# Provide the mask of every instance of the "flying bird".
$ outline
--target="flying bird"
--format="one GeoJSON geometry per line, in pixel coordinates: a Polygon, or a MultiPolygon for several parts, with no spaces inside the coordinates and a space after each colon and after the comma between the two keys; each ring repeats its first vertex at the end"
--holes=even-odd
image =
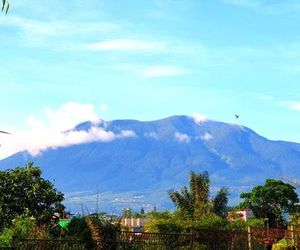
{"type": "Polygon", "coordinates": [[[240,118],[239,117],[239,115],[237,114],[235,114],[236,119],[240,118]]]}

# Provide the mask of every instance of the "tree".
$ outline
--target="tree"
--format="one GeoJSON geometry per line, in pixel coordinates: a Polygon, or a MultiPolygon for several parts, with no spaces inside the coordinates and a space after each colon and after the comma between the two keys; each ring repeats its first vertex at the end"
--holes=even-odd
{"type": "Polygon", "coordinates": [[[190,173],[189,190],[185,185],[180,192],[174,191],[169,192],[169,195],[175,206],[189,218],[201,218],[215,211],[221,214],[226,213],[222,210],[227,207],[228,197],[228,190],[224,188],[221,190],[214,200],[210,201],[209,198],[209,194],[210,182],[208,172],[206,171],[197,174],[193,171],[190,173]]]}
{"type": "Polygon", "coordinates": [[[145,213],[144,208],[142,206],[140,213],[141,216],[142,214],[142,217],[145,213]]]}
{"type": "Polygon", "coordinates": [[[284,221],[283,216],[284,213],[292,214],[300,211],[300,206],[298,205],[299,199],[297,194],[295,191],[295,187],[280,180],[267,179],[263,186],[257,186],[253,188],[251,192],[247,193],[242,193],[240,197],[245,200],[238,206],[241,208],[249,208],[253,211],[254,215],[258,218],[267,218],[269,223],[269,227],[277,227],[281,225],[284,221]]]}
{"type": "Polygon", "coordinates": [[[122,210],[122,218],[131,218],[135,216],[135,215],[134,211],[130,208],[126,208],[122,210]]]}
{"type": "Polygon", "coordinates": [[[33,166],[33,163],[29,163],[23,168],[19,167],[5,171],[0,171],[0,229],[6,226],[10,226],[15,218],[19,216],[33,217],[38,225],[46,223],[50,223],[54,212],[62,212],[64,208],[61,202],[62,202],[64,198],[62,193],[58,192],[50,181],[46,180],[41,177],[42,172],[39,167],[33,166]]]}
{"type": "Polygon", "coordinates": [[[228,210],[227,206],[228,202],[228,197],[229,193],[227,188],[223,187],[224,188],[221,188],[213,200],[213,212],[218,215],[224,218],[225,217],[226,217],[227,210],[228,210]]]}

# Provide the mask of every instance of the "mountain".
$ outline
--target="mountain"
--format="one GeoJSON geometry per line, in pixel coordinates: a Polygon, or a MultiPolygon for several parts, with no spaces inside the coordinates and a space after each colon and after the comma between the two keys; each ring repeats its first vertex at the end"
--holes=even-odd
{"type": "Polygon", "coordinates": [[[91,131],[96,128],[110,138],[106,140],[96,140],[76,145],[67,146],[47,149],[38,155],[34,156],[27,152],[20,152],[0,161],[0,169],[12,168],[16,166],[24,166],[28,161],[32,161],[43,169],[44,177],[54,182],[56,187],[66,194],[66,205],[75,210],[80,210],[81,204],[92,209],[96,206],[96,191],[98,185],[100,202],[99,209],[110,211],[118,211],[122,208],[129,206],[138,209],[142,206],[149,209],[154,205],[159,208],[169,208],[171,205],[166,192],[171,189],[177,189],[188,183],[188,176],[190,171],[208,171],[211,179],[213,192],[223,186],[229,187],[231,194],[231,203],[237,202],[240,192],[249,190],[255,185],[263,183],[266,178],[279,178],[283,176],[287,177],[300,178],[300,144],[281,141],[271,141],[257,134],[248,128],[238,125],[208,120],[198,121],[186,116],[173,116],[168,118],[154,121],[121,120],[103,121],[96,125],[89,122],[82,123],[75,127],[72,131],[91,131]]]}

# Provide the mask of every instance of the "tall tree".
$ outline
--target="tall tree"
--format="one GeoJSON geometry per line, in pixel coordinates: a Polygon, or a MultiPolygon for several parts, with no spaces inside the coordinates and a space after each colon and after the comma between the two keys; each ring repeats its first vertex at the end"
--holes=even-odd
{"type": "Polygon", "coordinates": [[[200,173],[196,173],[192,171],[190,174],[189,189],[185,186],[179,191],[173,191],[169,192],[169,196],[177,208],[190,218],[199,218],[204,216],[212,212],[216,211],[220,211],[221,207],[227,206],[228,197],[228,191],[225,192],[225,189],[219,194],[216,197],[216,202],[209,200],[209,195],[210,183],[209,176],[207,171],[200,173]],[[218,208],[213,207],[216,205],[218,208]]]}
{"type": "Polygon", "coordinates": [[[241,208],[251,208],[257,218],[268,218],[268,220],[270,227],[277,227],[281,225],[283,221],[283,214],[286,213],[292,214],[300,211],[299,200],[297,193],[295,191],[295,187],[280,180],[267,179],[263,186],[255,186],[250,193],[242,193],[240,198],[244,199],[242,203],[238,206],[241,208]]]}
{"type": "Polygon", "coordinates": [[[223,187],[224,188],[221,188],[213,200],[213,212],[218,215],[222,217],[226,217],[226,215],[228,208],[227,203],[228,205],[228,197],[229,193],[227,188],[223,187]]]}
{"type": "Polygon", "coordinates": [[[31,216],[35,218],[38,224],[46,223],[50,223],[52,217],[54,212],[62,212],[64,208],[61,202],[63,201],[63,194],[57,191],[51,182],[42,178],[41,175],[42,173],[40,168],[32,165],[34,164],[29,162],[25,168],[19,167],[5,171],[0,171],[0,226],[9,226],[12,222],[12,220],[18,216],[31,216]]]}

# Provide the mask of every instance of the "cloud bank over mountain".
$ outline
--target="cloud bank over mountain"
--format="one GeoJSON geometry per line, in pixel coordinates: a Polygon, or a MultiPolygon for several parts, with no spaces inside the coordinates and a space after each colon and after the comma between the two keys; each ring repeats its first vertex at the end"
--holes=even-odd
{"type": "MultiPolygon", "coordinates": [[[[104,129],[106,128],[98,125],[105,123],[98,116],[93,105],[89,104],[82,104],[74,102],[67,102],[56,110],[48,107],[44,108],[43,113],[44,117],[40,118],[32,115],[27,118],[26,121],[27,128],[23,130],[8,129],[12,132],[12,136],[1,137],[2,148],[0,153],[0,157],[2,158],[21,151],[28,151],[31,155],[35,156],[50,148],[66,147],[90,142],[107,142],[121,138],[135,136],[134,131],[128,130],[123,130],[117,133],[104,129]],[[90,121],[92,125],[87,131],[78,131],[73,129],[76,125],[86,121],[90,121]]],[[[107,105],[101,104],[100,109],[106,109],[107,105]]]]}

